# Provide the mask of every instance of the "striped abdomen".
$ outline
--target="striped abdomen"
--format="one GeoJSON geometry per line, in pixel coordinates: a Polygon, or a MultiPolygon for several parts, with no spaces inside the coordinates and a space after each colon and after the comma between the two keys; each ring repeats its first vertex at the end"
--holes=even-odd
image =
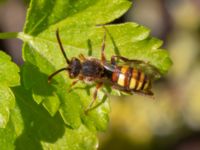
{"type": "Polygon", "coordinates": [[[151,82],[150,78],[141,71],[135,68],[134,68],[127,66],[119,66],[113,71],[112,76],[112,82],[116,85],[124,88],[124,90],[129,91],[133,90],[136,91],[146,91],[150,90],[151,86],[151,82]]]}

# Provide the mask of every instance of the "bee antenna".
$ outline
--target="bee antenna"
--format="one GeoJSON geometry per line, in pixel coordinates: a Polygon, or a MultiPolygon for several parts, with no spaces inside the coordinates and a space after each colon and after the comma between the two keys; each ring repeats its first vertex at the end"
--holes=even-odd
{"type": "Polygon", "coordinates": [[[56,32],[57,41],[58,41],[60,48],[65,59],[68,65],[70,62],[70,61],[67,56],[64,50],[62,43],[60,39],[59,33],[59,29],[57,29],[56,32]]]}

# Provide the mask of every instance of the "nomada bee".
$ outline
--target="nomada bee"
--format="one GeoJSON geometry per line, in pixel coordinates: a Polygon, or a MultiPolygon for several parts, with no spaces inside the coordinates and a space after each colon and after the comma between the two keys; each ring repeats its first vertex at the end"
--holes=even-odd
{"type": "Polygon", "coordinates": [[[98,91],[104,84],[108,84],[113,88],[125,93],[132,94],[137,94],[149,96],[153,96],[153,92],[151,90],[152,80],[155,78],[160,77],[160,74],[156,67],[153,66],[146,62],[139,60],[131,60],[122,56],[114,55],[112,56],[110,61],[107,61],[105,55],[105,47],[106,31],[105,31],[102,43],[101,50],[101,60],[93,57],[86,57],[81,54],[77,57],[68,58],[65,52],[59,35],[59,31],[57,29],[56,34],[57,40],[62,53],[66,61],[67,66],[58,70],[50,75],[49,75],[48,79],[49,83],[53,77],[59,73],[63,71],[68,71],[70,79],[76,79],[72,83],[70,87],[71,88],[79,81],[91,82],[95,82],[96,86],[95,90],[93,94],[93,98],[85,111],[90,110],[96,99],[98,91]],[[121,63],[117,63],[117,59],[121,61],[121,63]]]}

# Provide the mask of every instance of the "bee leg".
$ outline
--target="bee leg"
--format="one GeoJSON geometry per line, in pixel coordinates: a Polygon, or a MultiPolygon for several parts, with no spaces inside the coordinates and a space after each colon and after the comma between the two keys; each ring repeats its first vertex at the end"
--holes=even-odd
{"type": "MultiPolygon", "coordinates": [[[[105,48],[105,44],[106,36],[106,31],[104,33],[103,41],[102,41],[101,54],[101,60],[103,64],[106,62],[105,51],[104,52],[105,48]]],[[[103,28],[106,30],[105,27],[103,28]]]]}
{"type": "Polygon", "coordinates": [[[135,59],[131,60],[125,57],[116,55],[113,55],[111,58],[111,64],[115,65],[116,63],[116,59],[119,59],[125,62],[132,62],[140,64],[142,63],[146,63],[146,62],[138,60],[133,60],[135,59]]]}
{"type": "Polygon", "coordinates": [[[71,92],[73,86],[77,83],[79,83],[77,82],[81,80],[77,79],[73,81],[70,86],[68,90],[67,91],[67,92],[71,92]]]}
{"type": "Polygon", "coordinates": [[[126,92],[126,88],[124,87],[120,87],[116,85],[112,85],[112,88],[120,91],[126,92]]]}
{"type": "Polygon", "coordinates": [[[154,99],[154,96],[152,95],[154,95],[152,91],[148,90],[140,90],[136,91],[138,90],[132,90],[124,88],[126,87],[121,87],[114,85],[113,84],[112,88],[126,93],[132,95],[136,95],[147,96],[153,99],[154,99]]]}
{"type": "Polygon", "coordinates": [[[121,56],[113,55],[111,58],[111,64],[116,65],[116,59],[120,59],[124,61],[125,62],[129,61],[130,60],[126,58],[121,56]]]}
{"type": "Polygon", "coordinates": [[[86,59],[84,55],[83,54],[79,54],[79,56],[80,60],[85,61],[86,59]]]}
{"type": "Polygon", "coordinates": [[[103,83],[101,82],[100,84],[99,82],[96,86],[96,88],[93,94],[93,98],[89,105],[88,106],[85,110],[86,115],[91,109],[92,111],[92,105],[93,105],[95,101],[97,96],[98,90],[102,87],[103,83]]]}
{"type": "Polygon", "coordinates": [[[141,90],[137,91],[131,90],[130,92],[129,90],[130,94],[139,95],[151,98],[151,99],[155,99],[154,94],[152,91],[148,90],[141,90]]]}
{"type": "Polygon", "coordinates": [[[116,59],[120,59],[124,61],[124,62],[131,61],[129,59],[121,56],[113,55],[111,58],[111,64],[116,65],[116,59]]]}
{"type": "Polygon", "coordinates": [[[83,77],[79,77],[79,78],[73,81],[70,86],[68,90],[66,91],[69,92],[71,91],[73,86],[78,83],[78,81],[84,80],[83,79],[83,77]]]}

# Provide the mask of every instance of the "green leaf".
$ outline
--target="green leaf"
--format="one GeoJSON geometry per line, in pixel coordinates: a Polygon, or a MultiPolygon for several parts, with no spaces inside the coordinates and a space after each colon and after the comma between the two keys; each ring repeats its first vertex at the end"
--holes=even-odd
{"type": "MultiPolygon", "coordinates": [[[[66,66],[66,63],[59,48],[56,38],[55,32],[59,28],[61,40],[67,53],[68,57],[77,57],[81,53],[85,55],[92,54],[93,57],[100,58],[100,53],[103,36],[105,32],[104,28],[96,25],[108,23],[119,17],[128,10],[131,4],[128,0],[76,0],[78,1],[70,0],[50,1],[45,0],[41,1],[36,0],[32,0],[28,13],[24,30],[24,32],[18,35],[25,43],[23,49],[23,56],[26,64],[23,67],[23,83],[27,89],[31,89],[33,93],[32,95],[34,99],[38,104],[42,104],[53,117],[58,110],[67,125],[73,128],[79,128],[82,122],[83,123],[92,130],[105,130],[107,125],[109,108],[108,102],[105,98],[105,93],[101,91],[98,94],[98,98],[96,104],[102,102],[102,105],[94,109],[85,116],[84,109],[88,106],[92,99],[92,94],[94,90],[94,86],[91,87],[79,82],[71,92],[67,92],[72,81],[68,76],[64,71],[54,78],[52,83],[48,84],[47,79],[49,75],[57,70],[66,66]]],[[[165,74],[171,65],[171,61],[168,54],[165,50],[160,49],[162,42],[155,38],[149,37],[149,29],[146,28],[135,23],[124,23],[126,24],[110,25],[106,25],[107,34],[106,45],[106,56],[108,61],[112,55],[121,55],[133,59],[143,60],[158,68],[161,73],[165,74]]]]}
{"type": "Polygon", "coordinates": [[[0,128],[5,128],[9,120],[10,114],[11,109],[14,107],[15,103],[15,98],[10,88],[8,87],[12,87],[18,85],[19,85],[20,79],[18,72],[19,72],[19,68],[12,62],[11,63],[11,58],[6,54],[4,52],[0,51],[0,107],[1,105],[0,114],[0,128]]]}
{"type": "MultiPolygon", "coordinates": [[[[115,0],[102,0],[95,1],[91,0],[67,1],[45,1],[32,0],[27,17],[26,25],[23,32],[19,36],[26,42],[23,49],[23,55],[26,62],[23,68],[23,82],[26,88],[32,90],[34,99],[39,105],[41,102],[53,117],[58,109],[66,124],[74,128],[79,128],[82,122],[92,129],[105,130],[108,120],[108,115],[109,107],[107,102],[106,102],[98,108],[87,115],[85,115],[84,110],[89,104],[92,99],[91,92],[95,89],[86,87],[89,90],[85,90],[85,85],[81,84],[78,84],[79,89],[74,90],[70,93],[67,91],[71,82],[63,72],[60,76],[56,77],[53,83],[49,84],[47,82],[47,76],[58,68],[65,66],[64,61],[57,44],[55,37],[55,30],[58,28],[62,30],[68,28],[72,38],[84,42],[82,49],[82,51],[87,44],[87,39],[81,39],[72,35],[73,31],[78,32],[82,30],[87,33],[89,28],[93,27],[97,24],[103,24],[111,21],[117,18],[127,11],[131,4],[129,1],[125,0],[113,1],[115,0]],[[50,35],[53,40],[45,38],[50,35]],[[55,51],[59,49],[59,53],[55,51]],[[91,15],[95,13],[95,16],[91,15]],[[58,56],[54,55],[58,53],[58,56]],[[104,11],[101,9],[104,8],[104,11]]],[[[104,96],[102,92],[99,92],[98,99],[99,103],[104,96]]]]}
{"type": "Polygon", "coordinates": [[[16,105],[11,112],[11,118],[8,123],[7,127],[4,129],[0,129],[0,140],[1,150],[14,149],[24,150],[29,149],[29,150],[52,149],[57,149],[62,147],[62,149],[79,150],[84,150],[88,149],[95,150],[97,145],[96,131],[90,131],[85,125],[81,124],[77,130],[74,130],[66,126],[63,121],[59,114],[57,114],[52,118],[45,109],[34,102],[29,91],[26,90],[22,87],[17,87],[13,89],[14,93],[16,97],[16,105]]]}
{"type": "Polygon", "coordinates": [[[0,51],[0,83],[8,86],[11,87],[18,85],[19,85],[20,79],[18,72],[19,72],[19,68],[12,62],[11,61],[11,57],[4,53],[5,52],[0,51]]]}
{"type": "Polygon", "coordinates": [[[87,25],[92,25],[103,24],[111,21],[117,18],[127,11],[131,4],[128,0],[95,0],[97,1],[91,0],[62,0],[58,1],[50,0],[51,1],[47,0],[40,1],[36,0],[32,0],[27,18],[26,25],[24,29],[24,33],[28,33],[31,35],[36,35],[44,31],[50,27],[58,27],[58,23],[59,24],[64,27],[66,25],[70,26],[74,25],[78,26],[87,25]]]}

